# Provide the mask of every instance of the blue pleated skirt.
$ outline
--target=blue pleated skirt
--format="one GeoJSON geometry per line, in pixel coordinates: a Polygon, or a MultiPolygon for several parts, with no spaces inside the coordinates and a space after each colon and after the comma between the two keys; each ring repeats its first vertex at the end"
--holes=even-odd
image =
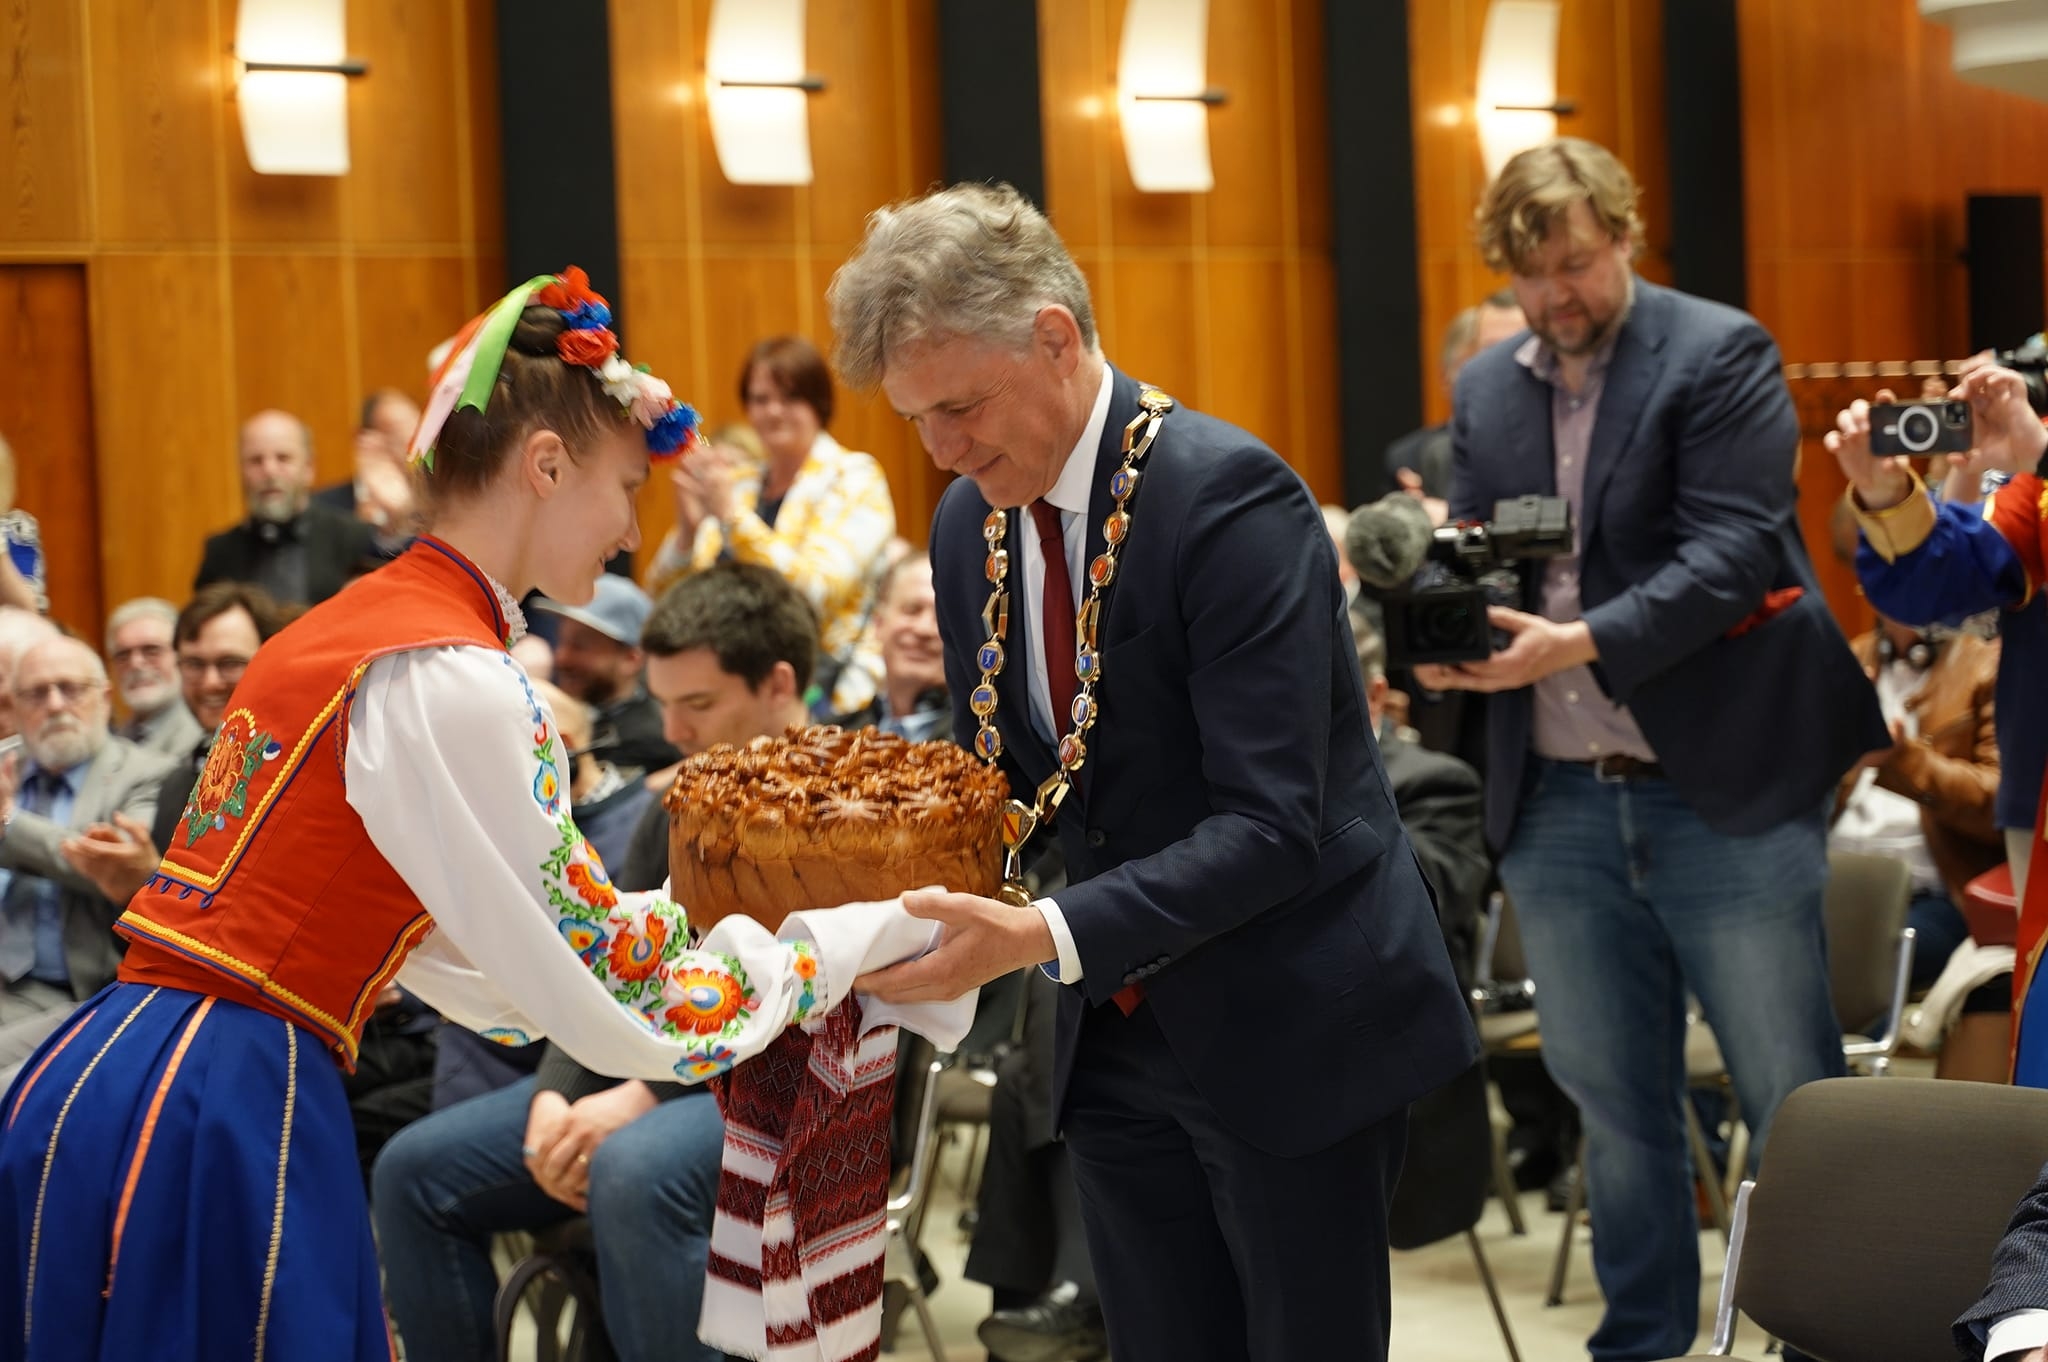
{"type": "Polygon", "coordinates": [[[338,1069],[317,1040],[283,1020],[228,1001],[172,989],[117,982],[86,1003],[31,1059],[0,1108],[0,1362],[154,1361],[390,1362],[392,1353],[349,1112],[338,1069]]]}

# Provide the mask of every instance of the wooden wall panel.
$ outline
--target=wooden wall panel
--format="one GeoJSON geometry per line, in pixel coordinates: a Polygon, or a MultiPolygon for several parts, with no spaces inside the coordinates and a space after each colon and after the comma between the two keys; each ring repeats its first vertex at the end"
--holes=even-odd
{"type": "MultiPolygon", "coordinates": [[[[1425,420],[1432,423],[1449,419],[1449,395],[1440,382],[1439,353],[1444,332],[1457,313],[1504,286],[1507,280],[1485,268],[1473,243],[1472,216],[1487,184],[1475,123],[1477,64],[1489,0],[1409,0],[1409,31],[1419,273],[1423,292],[1422,329],[1417,339],[1423,359],[1425,420]]],[[[1627,163],[1641,187],[1648,249],[1637,261],[1638,272],[1655,281],[1669,279],[1669,178],[1665,162],[1660,0],[1563,0],[1560,25],[1558,87],[1560,98],[1575,102],[1579,111],[1560,120],[1559,133],[1600,142],[1627,163]]]]}
{"type": "MultiPolygon", "coordinates": [[[[1802,0],[1739,0],[1746,210],[1752,311],[1775,334],[1788,363],[1957,358],[1968,345],[1967,276],[1958,256],[1965,243],[1965,202],[1970,192],[2048,193],[2048,106],[1965,83],[1952,70],[1948,29],[1920,18],[1914,0],[1869,0],[1851,25],[1802,0]],[[1845,109],[1855,109],[1853,130],[1842,123],[1845,109]]],[[[1796,379],[1792,386],[1807,436],[1801,457],[1801,521],[1832,605],[1848,627],[1859,628],[1870,618],[1849,570],[1834,564],[1827,550],[1827,521],[1844,483],[1819,441],[1840,404],[1876,385],[1796,379]]]]}
{"type": "Polygon", "coordinates": [[[0,243],[57,242],[83,236],[88,222],[86,171],[90,163],[85,138],[82,14],[76,0],[20,0],[0,11],[0,65],[10,76],[0,87],[0,116],[9,134],[0,140],[0,243]]]}
{"type": "Polygon", "coordinates": [[[233,522],[244,513],[235,456],[234,372],[228,306],[228,262],[218,255],[191,256],[168,253],[107,253],[89,263],[103,607],[137,595],[156,594],[181,601],[189,591],[204,536],[233,522]]]}
{"type": "MultiPolygon", "coordinates": [[[[785,331],[806,335],[830,353],[824,290],[833,272],[857,243],[868,212],[929,187],[940,173],[937,88],[931,57],[936,39],[935,0],[810,0],[807,10],[809,64],[828,84],[810,103],[814,184],[803,187],[735,186],[720,171],[706,117],[703,64],[710,0],[610,0],[622,272],[618,299],[628,355],[663,376],[715,426],[744,416],[736,391],[739,365],[756,340],[785,331]]],[[[844,444],[873,453],[889,476],[900,528],[921,543],[940,488],[912,432],[877,399],[840,390],[833,432],[844,444]]],[[[671,493],[657,477],[642,499],[642,532],[650,548],[674,521],[671,493]]]]}
{"type": "MultiPolygon", "coordinates": [[[[275,408],[295,415],[309,428],[322,483],[340,481],[353,475],[352,440],[358,417],[356,383],[336,383],[333,376],[354,370],[347,329],[343,324],[344,263],[339,255],[265,255],[231,256],[229,266],[233,305],[231,314],[236,422],[259,410],[275,408]]],[[[234,464],[233,446],[212,456],[234,464]]]]}
{"type": "Polygon", "coordinates": [[[226,103],[230,30],[222,28],[219,11],[228,0],[85,0],[89,40],[84,82],[91,96],[90,142],[97,209],[97,239],[108,244],[211,243],[221,238],[222,105],[226,103]]]}
{"type": "Polygon", "coordinates": [[[1039,11],[1048,211],[1091,281],[1105,352],[1120,366],[1167,389],[1184,402],[1249,429],[1287,457],[1321,498],[1341,495],[1341,445],[1333,374],[1336,328],[1332,305],[1320,0],[1214,0],[1210,9],[1210,82],[1227,90],[1228,102],[1209,115],[1216,189],[1207,195],[1143,194],[1130,180],[1115,105],[1115,71],[1125,0],[1041,0],[1039,11]]]}
{"type": "Polygon", "coordinates": [[[54,265],[0,265],[0,312],[15,323],[0,330],[0,369],[8,380],[0,384],[0,429],[14,452],[17,504],[32,508],[41,525],[52,617],[96,640],[100,625],[97,509],[86,318],[88,305],[84,267],[76,264],[54,265]]]}
{"type": "Polygon", "coordinates": [[[18,0],[0,11],[0,54],[23,79],[0,90],[0,110],[31,90],[31,117],[13,117],[0,156],[0,260],[75,261],[89,302],[69,317],[81,343],[89,334],[92,417],[79,457],[96,471],[73,487],[24,486],[22,505],[46,520],[52,541],[53,592],[89,637],[104,606],[140,593],[185,597],[203,537],[243,515],[234,448],[239,421],[261,406],[286,406],[312,426],[322,472],[345,477],[358,404],[367,388],[390,385],[424,396],[426,352],[504,287],[498,190],[493,0],[424,5],[398,0],[356,0],[348,6],[351,51],[369,61],[370,75],[350,85],[352,174],[341,178],[256,176],[247,165],[230,78],[236,0],[18,0]],[[97,506],[75,501],[97,482],[97,506]]]}

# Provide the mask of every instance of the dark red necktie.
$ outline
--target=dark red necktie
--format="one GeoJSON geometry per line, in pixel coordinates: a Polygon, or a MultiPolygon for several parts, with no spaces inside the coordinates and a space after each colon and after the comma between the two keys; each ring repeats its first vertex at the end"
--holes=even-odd
{"type": "MultiPolygon", "coordinates": [[[[1072,726],[1072,712],[1078,685],[1075,664],[1077,649],[1077,610],[1068,565],[1061,512],[1043,499],[1032,502],[1030,509],[1037,531],[1045,571],[1041,603],[1041,622],[1055,741],[1072,726]]],[[[1125,1015],[1130,1015],[1144,998],[1143,985],[1131,984],[1118,991],[1112,999],[1125,1015]]]]}

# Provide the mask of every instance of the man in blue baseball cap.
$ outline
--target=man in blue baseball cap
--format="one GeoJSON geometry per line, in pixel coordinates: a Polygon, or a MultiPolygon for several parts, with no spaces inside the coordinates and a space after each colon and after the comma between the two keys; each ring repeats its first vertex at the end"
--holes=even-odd
{"type": "Polygon", "coordinates": [[[541,598],[534,605],[561,618],[553,660],[553,683],[592,708],[591,755],[624,770],[659,771],[680,761],[681,753],[663,739],[660,711],[641,683],[644,659],[640,646],[641,631],[653,607],[649,597],[628,578],[609,573],[600,576],[590,603],[572,607],[541,598]]]}

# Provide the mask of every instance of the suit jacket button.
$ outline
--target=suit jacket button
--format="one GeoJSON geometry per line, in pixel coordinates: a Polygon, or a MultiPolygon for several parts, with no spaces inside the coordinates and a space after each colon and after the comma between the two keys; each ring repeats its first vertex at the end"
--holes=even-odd
{"type": "Polygon", "coordinates": [[[1106,834],[1100,828],[1091,828],[1087,830],[1085,839],[1088,846],[1092,848],[1102,848],[1107,842],[1106,834]]]}
{"type": "Polygon", "coordinates": [[[1127,973],[1123,978],[1124,985],[1131,985],[1140,981],[1140,973],[1127,973]]]}

